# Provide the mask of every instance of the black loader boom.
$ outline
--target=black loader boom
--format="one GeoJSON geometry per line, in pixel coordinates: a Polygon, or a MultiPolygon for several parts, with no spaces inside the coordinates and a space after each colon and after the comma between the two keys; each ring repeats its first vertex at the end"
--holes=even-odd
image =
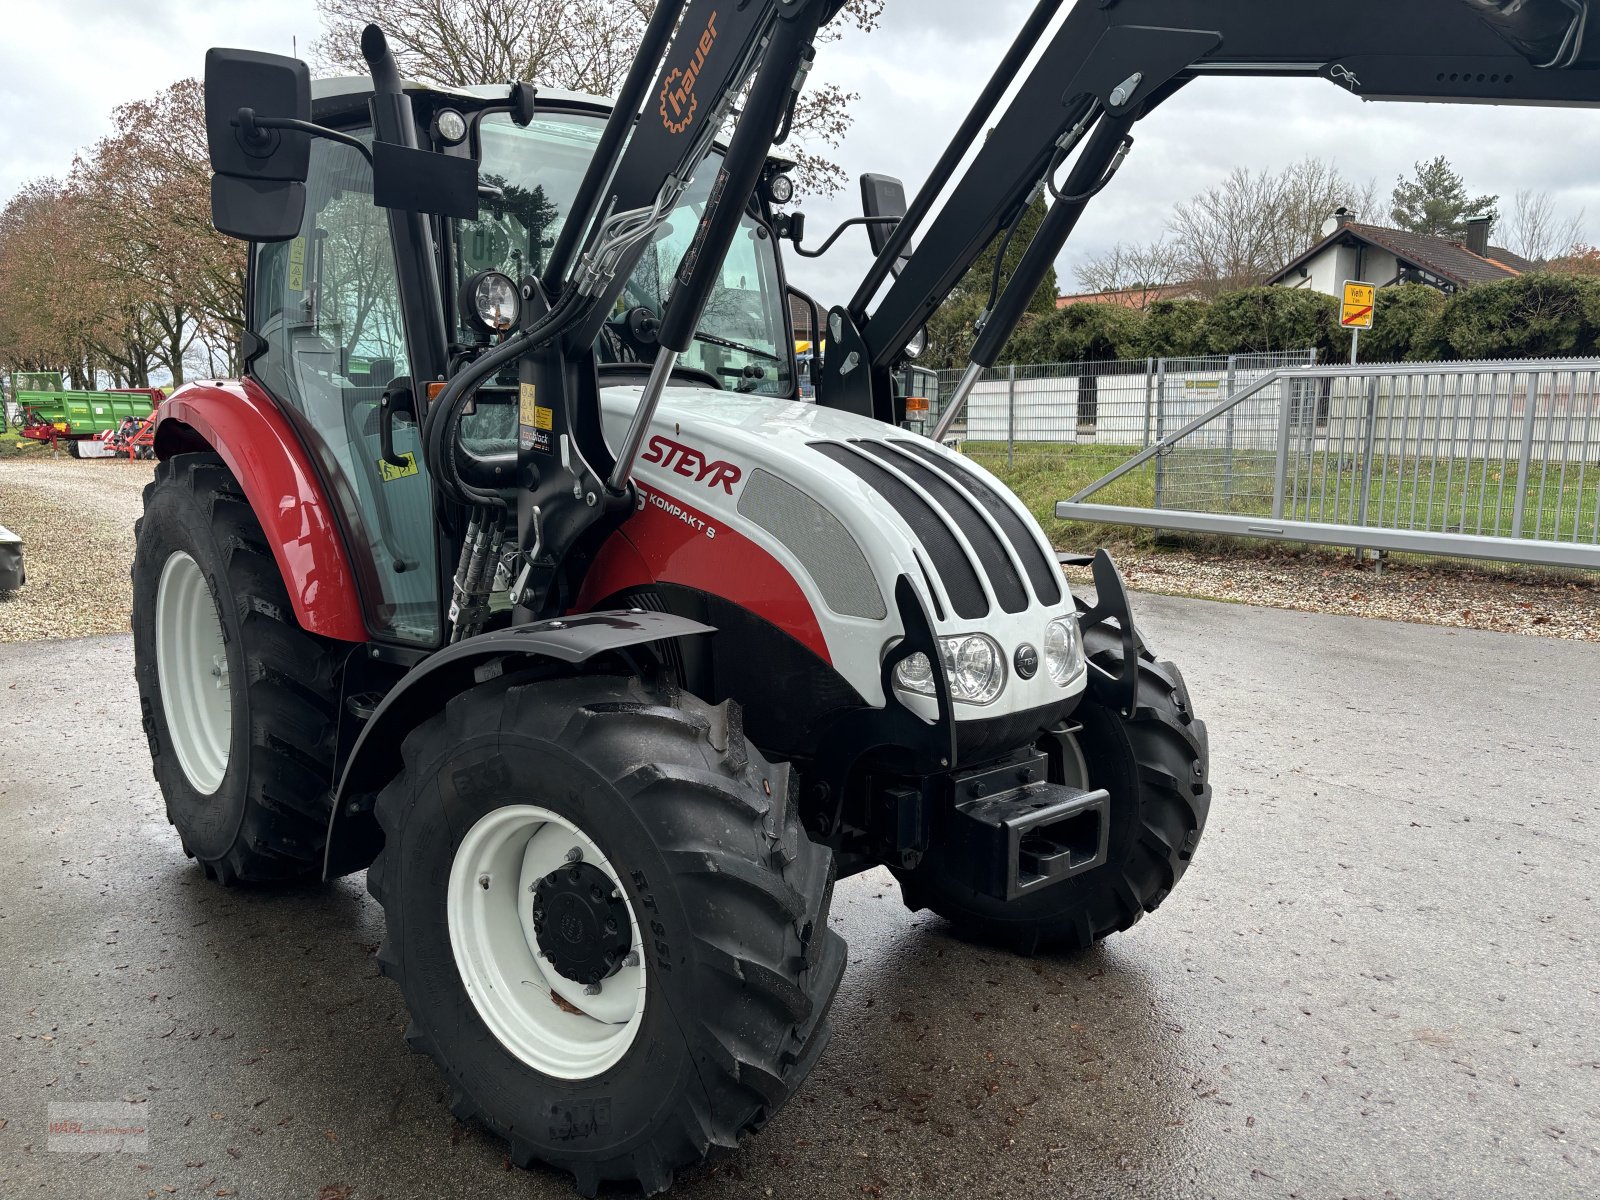
{"type": "Polygon", "coordinates": [[[1321,78],[1365,100],[1600,106],[1600,13],[1591,13],[1591,0],[1351,0],[1347,2],[1286,3],[1273,0],[1081,0],[1060,23],[1003,113],[993,112],[1063,8],[1063,0],[1042,0],[848,305],[831,311],[829,348],[818,390],[819,403],[886,421],[899,421],[889,372],[905,346],[995,238],[1007,235],[1036,194],[1049,193],[1051,208],[1012,277],[988,304],[965,378],[945,410],[940,435],[955,421],[981,371],[994,363],[1088,204],[1103,190],[1130,150],[1134,126],[1189,83],[1208,77],[1321,78]],[[971,164],[952,189],[949,185],[974,141],[988,133],[971,164]]]}

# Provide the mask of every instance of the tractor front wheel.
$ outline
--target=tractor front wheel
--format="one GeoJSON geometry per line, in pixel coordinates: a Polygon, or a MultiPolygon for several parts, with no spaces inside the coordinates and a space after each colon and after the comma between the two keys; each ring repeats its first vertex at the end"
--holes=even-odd
{"type": "Polygon", "coordinates": [[[200,862],[207,876],[228,884],[314,877],[320,872],[330,805],[340,647],[301,630],[259,524],[223,460],[213,454],[185,454],[161,463],[145,493],[145,514],[136,527],[136,553],[132,572],[135,673],[154,772],[186,852],[200,862]]]}
{"type": "Polygon", "coordinates": [[[407,1041],[434,1059],[451,1088],[450,1110],[460,1121],[476,1120],[509,1142],[511,1162],[526,1168],[537,1160],[570,1172],[585,1196],[607,1181],[637,1182],[649,1194],[668,1188],[674,1173],[763,1125],[805,1078],[828,1039],[827,1013],[845,965],[844,942],[828,928],[833,858],[802,831],[788,766],[768,764],[743,738],[737,707],[710,708],[692,697],[631,679],[588,677],[525,682],[495,681],[456,698],[403,742],[403,770],[376,801],[385,844],[367,879],[386,916],[379,969],[399,983],[412,1017],[407,1041]]]}

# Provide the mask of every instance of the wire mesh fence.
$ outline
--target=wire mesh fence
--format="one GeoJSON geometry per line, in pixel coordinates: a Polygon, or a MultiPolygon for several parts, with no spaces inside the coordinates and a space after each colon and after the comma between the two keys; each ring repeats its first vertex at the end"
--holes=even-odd
{"type": "Polygon", "coordinates": [[[1518,539],[1600,546],[1600,360],[1310,367],[1278,371],[1233,394],[1073,496],[1073,500],[1191,513],[1483,539],[1518,539]]]}
{"type": "MultiPolygon", "coordinates": [[[[962,416],[951,431],[965,453],[1008,478],[1021,491],[1027,492],[1029,483],[1064,477],[1079,485],[1110,471],[1129,457],[1275,370],[1313,364],[1315,350],[1274,354],[1145,359],[999,367],[986,371],[974,388],[962,416]]],[[[940,372],[925,429],[932,430],[963,372],[940,372]]]]}
{"type": "MultiPolygon", "coordinates": [[[[1271,354],[1115,360],[1074,363],[1001,366],[984,371],[955,430],[969,440],[1078,445],[1088,443],[1149,444],[1163,419],[1183,422],[1276,369],[1308,365],[1315,361],[1315,350],[1271,354]]],[[[939,372],[937,410],[962,376],[961,370],[939,372]]]]}

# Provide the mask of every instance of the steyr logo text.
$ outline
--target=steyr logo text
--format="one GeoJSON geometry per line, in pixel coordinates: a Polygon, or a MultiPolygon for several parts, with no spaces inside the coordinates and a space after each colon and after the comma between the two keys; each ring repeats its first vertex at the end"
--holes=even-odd
{"type": "Polygon", "coordinates": [[[729,496],[733,495],[733,485],[742,479],[742,469],[724,461],[708,461],[701,451],[660,436],[650,438],[648,451],[643,457],[643,462],[660,465],[682,476],[714,488],[720,485],[729,496]]]}
{"type": "Polygon", "coordinates": [[[718,13],[714,9],[696,46],[695,52],[686,69],[675,68],[666,76],[660,96],[660,114],[667,129],[675,135],[686,131],[692,123],[697,112],[698,104],[695,88],[708,55],[716,43],[718,35],[715,24],[718,13]]]}

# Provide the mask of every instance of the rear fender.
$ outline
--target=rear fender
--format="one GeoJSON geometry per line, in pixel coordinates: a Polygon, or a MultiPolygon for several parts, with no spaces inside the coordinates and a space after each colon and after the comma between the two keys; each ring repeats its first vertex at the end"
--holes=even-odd
{"type": "Polygon", "coordinates": [[[311,633],[348,642],[367,642],[369,638],[356,579],[332,505],[299,439],[271,396],[252,380],[199,383],[182,387],[157,408],[154,447],[158,459],[186,452],[213,452],[221,457],[241,487],[263,529],[283,579],[300,626],[311,633]]]}
{"type": "Polygon", "coordinates": [[[715,632],[712,626],[668,613],[624,610],[583,614],[491,632],[460,642],[427,658],[403,678],[377,705],[351,752],[335,795],[328,831],[324,877],[330,879],[366,868],[382,848],[383,836],[372,810],[376,793],[402,769],[401,747],[408,733],[444,708],[454,696],[514,669],[542,660],[575,668],[604,653],[715,632]]]}

